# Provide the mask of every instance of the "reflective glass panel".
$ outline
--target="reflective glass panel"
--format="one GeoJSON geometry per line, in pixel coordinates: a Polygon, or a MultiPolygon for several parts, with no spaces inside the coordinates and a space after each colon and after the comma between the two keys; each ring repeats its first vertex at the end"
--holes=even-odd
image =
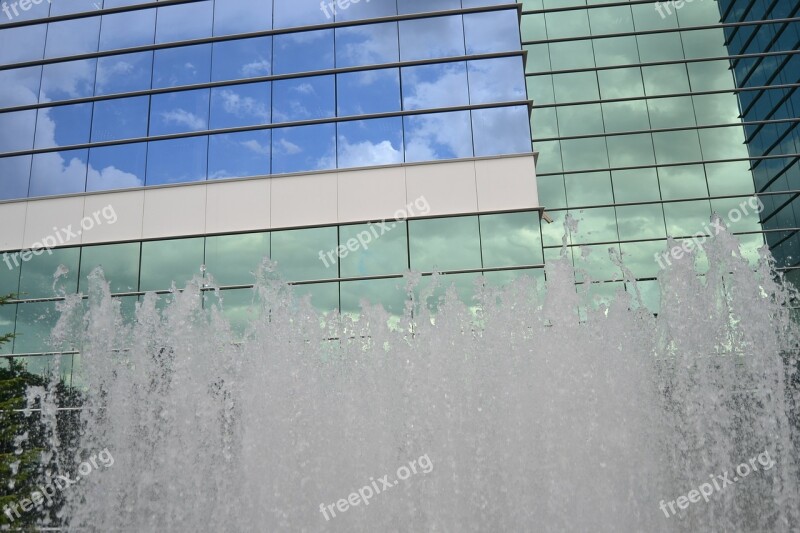
{"type": "Polygon", "coordinates": [[[5,107],[9,107],[34,104],[38,102],[39,91],[42,74],[42,66],[0,71],[0,106],[5,107]]]}
{"type": "Polygon", "coordinates": [[[200,181],[204,181],[206,177],[208,153],[208,136],[195,137],[157,141],[148,143],[146,185],[154,185],[200,181]],[[174,154],[181,154],[179,158],[174,154]]]}
{"type": "Polygon", "coordinates": [[[423,161],[469,157],[473,157],[472,135],[469,111],[459,111],[457,112],[439,113],[404,117],[404,123],[406,158],[406,162],[423,161]]]}
{"type": "Polygon", "coordinates": [[[208,179],[217,179],[268,175],[270,171],[270,149],[271,130],[258,130],[209,136],[208,173],[208,179]]]}
{"type": "Polygon", "coordinates": [[[141,258],[140,291],[148,291],[169,290],[174,281],[178,289],[184,288],[187,282],[200,273],[204,258],[204,238],[193,238],[146,242],[142,242],[141,258]]]}
{"type": "Polygon", "coordinates": [[[539,264],[543,263],[541,237],[540,233],[538,212],[523,212],[480,216],[480,230],[483,264],[485,268],[509,266],[518,266],[539,264]]]}
{"type": "Polygon", "coordinates": [[[40,25],[26,26],[4,29],[0,32],[0,64],[8,64],[42,59],[44,53],[47,25],[39,24],[40,25]]]}
{"type": "Polygon", "coordinates": [[[145,137],[147,133],[147,121],[150,97],[146,96],[108,100],[95,102],[94,107],[91,138],[92,142],[99,142],[130,138],[145,137]]]}
{"type": "Polygon", "coordinates": [[[469,76],[469,91],[471,104],[477,104],[521,100],[527,100],[523,66],[521,57],[511,57],[486,60],[469,61],[467,65],[469,76]]]}
{"type": "Polygon", "coordinates": [[[343,122],[338,124],[338,140],[337,144],[338,158],[338,168],[370,166],[398,163],[403,162],[403,140],[402,121],[400,117],[386,118],[343,122]]]}
{"type": "Polygon", "coordinates": [[[402,71],[403,97],[403,108],[407,110],[469,105],[469,89],[466,64],[462,62],[450,63],[404,67],[402,71]]]}
{"type": "Polygon", "coordinates": [[[102,268],[104,277],[109,282],[112,293],[136,292],[138,288],[140,243],[117,244],[83,247],[81,253],[80,276],[78,291],[88,295],[89,285],[88,275],[97,268],[102,268]]]}
{"type": "Polygon", "coordinates": [[[211,0],[187,3],[158,8],[156,32],[156,42],[161,43],[210,37],[212,33],[213,17],[213,4],[211,0]]]}
{"type": "Polygon", "coordinates": [[[155,36],[156,14],[156,9],[145,9],[107,15],[103,15],[100,36],[99,50],[112,50],[152,44],[155,36]]]}
{"type": "Polygon", "coordinates": [[[402,221],[391,221],[384,223],[351,225],[341,226],[340,231],[340,242],[347,247],[337,258],[337,254],[331,254],[327,257],[329,266],[334,264],[330,259],[339,260],[342,277],[356,277],[404,273],[408,269],[408,248],[406,223],[402,221]]]}
{"type": "Polygon", "coordinates": [[[391,314],[397,316],[402,316],[404,311],[407,298],[404,279],[392,279],[364,280],[341,282],[341,304],[343,313],[360,314],[362,307],[362,303],[365,302],[370,305],[380,305],[391,314]]]}
{"type": "Polygon", "coordinates": [[[332,29],[278,35],[274,36],[273,67],[275,74],[283,74],[330,69],[334,68],[334,35],[332,29]]]}
{"type": "MultiPolygon", "coordinates": [[[[63,291],[67,294],[75,293],[77,288],[80,248],[62,248],[46,250],[37,250],[38,256],[30,251],[21,253],[22,264],[19,294],[19,299],[53,298],[60,295],[59,291],[63,291]],[[62,264],[68,271],[57,280],[54,275],[62,264]]],[[[67,240],[60,229],[58,234],[42,235],[37,237],[37,242],[43,243],[49,239],[54,240],[58,239],[67,240]]]]}
{"type": "Polygon", "coordinates": [[[397,22],[383,23],[339,28],[335,29],[336,45],[336,64],[338,68],[395,62],[399,61],[398,26],[397,22]]]}
{"type": "Polygon", "coordinates": [[[400,0],[398,3],[399,14],[408,14],[428,12],[449,10],[453,10],[461,8],[461,2],[458,0],[400,0]]]}
{"type": "Polygon", "coordinates": [[[161,88],[210,82],[211,72],[211,43],[193,46],[170,48],[155,51],[153,75],[153,88],[161,88]]]}
{"type": "Polygon", "coordinates": [[[26,150],[30,150],[33,146],[37,110],[34,110],[0,113],[0,152],[9,152],[26,150]]]}
{"type": "MultiPolygon", "coordinates": [[[[14,353],[39,353],[52,351],[49,341],[51,331],[55,326],[60,315],[56,310],[54,302],[35,302],[17,305],[16,333],[18,337],[14,339],[14,353]]],[[[26,370],[33,373],[44,374],[51,357],[33,357],[26,359],[26,370]]]]}
{"type": "Polygon", "coordinates": [[[254,284],[255,280],[255,274],[263,259],[270,256],[270,233],[265,232],[235,235],[210,237],[206,238],[205,263],[207,270],[217,285],[222,286],[254,284]]]}
{"type": "Polygon", "coordinates": [[[150,135],[162,135],[204,130],[208,128],[209,97],[210,93],[208,89],[201,89],[174,93],[156,94],[151,97],[150,122],[150,135]]]}
{"type": "Polygon", "coordinates": [[[467,217],[453,217],[423,220],[408,220],[409,234],[410,262],[412,270],[427,271],[443,271],[481,268],[480,234],[477,215],[467,217]]]}
{"type": "Polygon", "coordinates": [[[211,92],[211,106],[210,125],[211,129],[215,129],[266,124],[271,122],[271,86],[269,82],[213,88],[211,92]]]}
{"type": "Polygon", "coordinates": [[[212,81],[231,80],[271,75],[272,70],[272,37],[261,37],[257,38],[213,43],[212,81]]]}
{"type": "Polygon", "coordinates": [[[521,50],[518,13],[516,9],[489,12],[468,14],[464,14],[464,32],[466,39],[466,54],[478,54],[517,50],[521,50]]]}
{"type": "Polygon", "coordinates": [[[330,124],[313,125],[273,129],[272,172],[276,174],[331,169],[336,167],[336,124],[330,124]]]}
{"type": "Polygon", "coordinates": [[[334,4],[333,2],[327,2],[330,8],[333,4],[334,17],[336,21],[359,20],[397,15],[397,0],[377,0],[361,1],[343,0],[334,4]]]}
{"type": "Polygon", "coordinates": [[[225,0],[215,2],[214,17],[214,35],[224,35],[268,30],[272,28],[272,15],[273,9],[272,0],[225,0]]]}
{"type": "Polygon", "coordinates": [[[85,192],[87,169],[88,149],[38,154],[33,155],[29,196],[40,196],[85,192]]]}
{"type": "Polygon", "coordinates": [[[147,143],[135,143],[119,145],[91,148],[89,152],[89,164],[86,191],[94,191],[120,189],[144,186],[147,154],[147,143]]]}
{"type": "Polygon", "coordinates": [[[47,33],[47,41],[45,51],[45,58],[62,57],[94,52],[98,49],[100,26],[100,16],[55,22],[48,24],[47,33]]]}
{"type": "Polygon", "coordinates": [[[529,115],[527,106],[509,107],[472,110],[472,118],[475,148],[475,156],[484,156],[531,152],[529,115]]]}
{"type": "Polygon", "coordinates": [[[335,113],[335,79],[334,75],[295,79],[279,80],[273,82],[273,119],[276,123],[333,117],[335,113]]]}
{"type": "Polygon", "coordinates": [[[338,101],[337,114],[341,116],[399,111],[401,107],[400,102],[400,74],[399,69],[382,69],[372,71],[345,73],[336,75],[338,101]]]}
{"type": "Polygon", "coordinates": [[[278,270],[282,277],[288,281],[297,281],[333,278],[338,277],[338,268],[327,268],[321,259],[328,251],[337,249],[337,227],[325,227],[308,229],[281,231],[273,232],[271,248],[272,258],[278,265],[278,270]]]}
{"type": "Polygon", "coordinates": [[[399,25],[400,41],[400,56],[402,61],[414,60],[464,55],[465,51],[464,36],[462,18],[459,14],[452,16],[400,21],[399,25]]]}
{"type": "Polygon", "coordinates": [[[24,198],[28,195],[30,171],[32,155],[23,156],[0,158],[0,200],[24,198]]]}
{"type": "Polygon", "coordinates": [[[38,109],[35,143],[34,148],[48,148],[86,143],[89,139],[92,109],[92,103],[86,103],[43,108],[38,109]]]}
{"type": "Polygon", "coordinates": [[[42,73],[40,101],[44,102],[77,98],[89,97],[93,95],[97,65],[97,59],[86,59],[88,60],[73,61],[44,65],[42,73]]]}
{"type": "Polygon", "coordinates": [[[319,24],[333,21],[333,12],[329,5],[329,0],[321,3],[317,0],[277,0],[274,5],[274,28],[283,28],[319,24]],[[325,8],[328,11],[326,16],[325,8]]]}
{"type": "Polygon", "coordinates": [[[140,52],[98,58],[95,95],[103,95],[151,89],[153,52],[140,52]]]}

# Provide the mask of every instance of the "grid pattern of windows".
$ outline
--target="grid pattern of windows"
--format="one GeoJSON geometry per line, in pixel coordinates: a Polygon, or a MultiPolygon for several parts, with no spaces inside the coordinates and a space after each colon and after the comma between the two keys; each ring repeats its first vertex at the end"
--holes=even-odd
{"type": "Polygon", "coordinates": [[[654,254],[666,250],[666,237],[685,238],[704,231],[713,212],[717,212],[742,243],[744,255],[754,261],[765,240],[757,212],[726,217],[755,191],[745,139],[718,3],[712,0],[676,3],[643,0],[620,2],[596,0],[525,0],[522,20],[523,46],[528,51],[527,88],[533,101],[532,126],[534,148],[539,151],[538,178],[541,202],[556,222],[543,228],[546,261],[559,255],[566,214],[582,221],[568,239],[575,265],[588,270],[593,280],[613,281],[616,268],[608,249],[621,254],[656,309],[657,286],[654,278],[659,268],[654,254]]]}
{"type": "MultiPolygon", "coordinates": [[[[503,283],[521,274],[543,278],[543,260],[538,210],[517,212],[420,219],[379,224],[359,224],[165,240],[62,248],[34,255],[28,252],[3,255],[0,264],[0,294],[17,293],[19,302],[0,308],[0,331],[19,334],[12,344],[3,345],[6,355],[40,353],[46,349],[46,338],[56,321],[55,296],[87,291],[88,275],[101,266],[113,292],[122,302],[123,309],[130,313],[142,293],[152,291],[169,292],[175,279],[180,284],[201,275],[200,264],[211,278],[205,282],[221,288],[226,311],[235,324],[242,325],[251,302],[254,273],[265,256],[273,258],[282,277],[294,284],[299,295],[309,294],[313,305],[324,312],[339,308],[344,313],[358,313],[361,301],[383,305],[391,314],[401,314],[406,300],[402,275],[410,270],[427,274],[435,272],[445,273],[441,290],[454,283],[462,298],[469,303],[475,281],[482,278],[486,283],[503,283]],[[54,284],[53,274],[61,264],[69,271],[54,284]]],[[[49,359],[36,355],[34,368],[43,368],[49,359]]],[[[425,275],[420,290],[432,279],[425,275]]]]}
{"type": "Polygon", "coordinates": [[[762,218],[766,238],[779,267],[787,269],[788,275],[795,279],[800,272],[800,222],[800,162],[800,131],[797,127],[800,114],[800,56],[783,52],[800,50],[800,23],[797,18],[800,8],[798,2],[781,2],[720,0],[723,21],[731,23],[768,20],[775,22],[730,27],[725,30],[731,55],[744,56],[731,61],[739,88],[753,89],[740,92],[742,116],[749,123],[746,127],[746,140],[753,160],[753,172],[757,190],[765,206],[762,218]]]}
{"type": "Polygon", "coordinates": [[[519,9],[513,2],[467,0],[428,2],[374,0],[350,5],[343,9],[298,0],[211,0],[138,3],[124,0],[82,1],[52,0],[12,14],[0,28],[0,200],[68,194],[197,181],[529,152],[529,112],[519,31],[519,9]]]}

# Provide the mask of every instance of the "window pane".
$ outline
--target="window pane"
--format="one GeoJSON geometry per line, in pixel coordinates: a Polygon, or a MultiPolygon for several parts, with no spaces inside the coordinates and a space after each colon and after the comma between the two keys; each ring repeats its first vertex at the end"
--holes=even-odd
{"type": "Polygon", "coordinates": [[[480,216],[480,226],[483,262],[484,267],[520,266],[538,264],[543,263],[542,248],[538,212],[515,213],[480,216]]]}
{"type": "Polygon", "coordinates": [[[365,280],[345,282],[341,282],[341,304],[343,313],[361,314],[362,302],[366,302],[370,305],[380,305],[391,314],[397,316],[403,315],[407,298],[405,287],[405,281],[401,279],[380,279],[376,280],[365,280]]]}
{"type": "Polygon", "coordinates": [[[466,48],[467,54],[476,54],[509,51],[521,49],[518,13],[516,9],[508,10],[468,14],[464,14],[464,32],[466,39],[466,48]]]}
{"type": "Polygon", "coordinates": [[[91,148],[89,152],[89,165],[86,190],[90,192],[97,191],[130,188],[143,186],[145,182],[145,175],[147,151],[147,142],[121,145],[91,148]]]}
{"type": "Polygon", "coordinates": [[[314,71],[334,68],[334,53],[333,30],[317,30],[307,32],[278,35],[274,36],[274,74],[282,74],[314,71]]]}
{"type": "Polygon", "coordinates": [[[340,239],[342,244],[347,247],[349,241],[352,245],[342,252],[339,257],[333,252],[326,257],[330,266],[335,268],[335,261],[340,261],[341,277],[356,277],[395,274],[399,274],[408,270],[408,248],[406,223],[401,221],[393,221],[382,224],[364,224],[341,226],[340,231],[340,239]],[[354,239],[360,246],[353,245],[354,239]]]}
{"type": "Polygon", "coordinates": [[[327,314],[336,310],[339,306],[339,283],[320,283],[294,286],[293,290],[297,298],[304,298],[308,297],[312,306],[320,313],[327,314]]]}
{"type": "Polygon", "coordinates": [[[402,61],[465,55],[463,24],[461,15],[424,19],[400,21],[400,55],[402,61]]]}
{"type": "Polygon", "coordinates": [[[169,290],[174,281],[178,289],[184,288],[193,277],[200,274],[204,256],[204,238],[193,238],[146,242],[142,242],[141,261],[140,291],[148,291],[169,290]]]}
{"type": "Polygon", "coordinates": [[[40,100],[42,102],[88,97],[93,95],[97,65],[97,58],[84,60],[50,64],[43,67],[40,100]]]}
{"type": "Polygon", "coordinates": [[[273,102],[273,115],[275,123],[282,122],[306,120],[333,117],[335,113],[335,79],[334,75],[298,79],[278,80],[274,82],[273,89],[274,93],[273,102]]]}
{"type": "Polygon", "coordinates": [[[458,0],[403,0],[398,2],[399,14],[407,14],[428,12],[448,10],[453,10],[461,8],[460,1],[458,0]]]}
{"type": "Polygon", "coordinates": [[[397,4],[396,0],[370,0],[366,2],[346,2],[338,3],[328,2],[333,4],[336,21],[360,20],[397,15],[397,4]],[[340,6],[346,6],[343,10],[340,6]]]}
{"type": "Polygon", "coordinates": [[[153,75],[153,88],[161,88],[210,82],[211,70],[211,43],[192,46],[164,49],[155,51],[153,75]]]}
{"type": "Polygon", "coordinates": [[[81,254],[80,277],[78,290],[86,295],[89,289],[88,277],[91,272],[98,267],[102,268],[105,279],[109,282],[112,293],[136,292],[138,288],[140,243],[127,243],[108,245],[83,247],[81,254]]]}
{"type": "Polygon", "coordinates": [[[337,115],[341,116],[400,111],[400,74],[399,69],[382,69],[365,72],[355,72],[336,75],[338,104],[337,115]]]}
{"type": "Polygon", "coordinates": [[[517,153],[531,152],[530,137],[530,128],[528,110],[526,106],[509,107],[473,110],[472,114],[475,148],[475,156],[486,156],[517,153]]]}
{"type": "Polygon", "coordinates": [[[322,124],[285,128],[280,128],[273,130],[273,150],[272,173],[276,174],[329,169],[335,168],[335,148],[336,124],[322,124]]]}
{"type": "MultiPolygon", "coordinates": [[[[55,302],[37,302],[17,305],[16,334],[19,336],[14,339],[14,353],[39,353],[52,351],[49,341],[51,331],[56,325],[59,315],[55,308],[55,302]]],[[[50,361],[51,357],[36,357],[26,359],[26,367],[28,371],[42,373],[46,370],[46,366],[50,361]]]]}
{"type": "Polygon", "coordinates": [[[403,108],[407,110],[416,109],[425,109],[466,105],[469,105],[469,92],[466,63],[462,62],[406,67],[402,68],[403,97],[403,108]]]}
{"type": "Polygon", "coordinates": [[[47,25],[43,24],[4,29],[0,33],[0,64],[7,64],[42,59],[44,53],[47,25]]]}
{"type": "Polygon", "coordinates": [[[100,17],[91,17],[57,22],[48,24],[47,33],[47,40],[45,52],[45,58],[61,57],[94,52],[98,50],[100,27],[100,17]]]}
{"type": "Polygon", "coordinates": [[[23,156],[0,158],[0,200],[18,199],[27,197],[28,192],[32,155],[23,156]]]}
{"type": "Polygon", "coordinates": [[[155,185],[201,181],[206,179],[207,162],[208,136],[196,137],[158,141],[148,143],[146,185],[155,185]],[[180,154],[180,158],[174,156],[180,154]]]}
{"type": "Polygon", "coordinates": [[[42,74],[42,66],[30,67],[0,71],[0,106],[7,107],[35,104],[38,102],[39,91],[42,74]]]}
{"type": "Polygon", "coordinates": [[[78,150],[37,154],[33,156],[30,186],[30,196],[43,196],[84,192],[86,183],[88,150],[78,150]]]}
{"type": "Polygon", "coordinates": [[[403,163],[403,140],[402,121],[400,117],[385,118],[339,123],[337,148],[338,154],[338,168],[344,168],[369,166],[398,163],[403,163]]]}
{"type": "Polygon", "coordinates": [[[472,104],[490,103],[506,101],[527,100],[522,57],[510,57],[486,60],[472,61],[467,62],[469,77],[469,88],[470,100],[472,104]]]}
{"type": "Polygon", "coordinates": [[[145,137],[147,133],[147,119],[149,108],[149,96],[144,96],[102,101],[95,102],[91,138],[92,142],[98,142],[141,137],[145,137]]]}
{"type": "Polygon", "coordinates": [[[336,68],[395,62],[399,61],[398,26],[397,22],[384,23],[340,28],[335,29],[336,41],[336,68]]]}
{"type": "Polygon", "coordinates": [[[272,16],[273,8],[271,0],[226,0],[216,2],[214,13],[214,35],[224,35],[268,30],[272,28],[272,16]]]}
{"type": "Polygon", "coordinates": [[[102,57],[98,59],[95,95],[103,95],[135,91],[151,89],[153,52],[140,52],[107,57],[102,57]]]}
{"type": "Polygon", "coordinates": [[[444,271],[481,268],[481,258],[478,219],[477,215],[467,217],[453,217],[424,220],[408,220],[409,232],[411,269],[421,271],[444,271]]]}
{"type": "Polygon", "coordinates": [[[49,15],[50,17],[61,15],[77,13],[82,13],[90,12],[94,10],[102,8],[103,0],[71,0],[67,2],[55,2],[51,7],[49,15]]]}
{"type": "Polygon", "coordinates": [[[327,17],[319,1],[315,0],[298,0],[282,1],[278,0],[274,6],[274,28],[283,28],[317,24],[321,24],[332,21],[332,11],[328,6],[328,14],[327,17]]]}
{"type": "Polygon", "coordinates": [[[89,139],[92,109],[92,103],[59,106],[50,108],[42,108],[38,109],[35,148],[48,148],[86,143],[89,139]]]}
{"type": "MultiPolygon", "coordinates": [[[[15,329],[16,315],[18,304],[8,304],[0,307],[0,336],[7,334],[13,334],[15,329]]],[[[13,340],[12,340],[0,346],[0,354],[6,355],[12,353],[13,345],[13,340]]],[[[2,367],[2,361],[0,361],[0,367],[2,367]]],[[[2,294],[8,294],[8,290],[6,292],[2,294]]]]}
{"type": "Polygon", "coordinates": [[[201,2],[195,2],[158,8],[156,34],[156,43],[161,43],[210,37],[212,33],[213,15],[212,8],[213,4],[211,0],[201,2]]]}
{"type": "Polygon", "coordinates": [[[206,238],[205,264],[208,272],[218,286],[242,285],[253,284],[255,280],[255,274],[263,259],[270,256],[270,232],[265,232],[248,234],[211,237],[206,238]]]}
{"type": "Polygon", "coordinates": [[[138,46],[142,46],[154,43],[156,19],[156,9],[146,9],[102,16],[99,50],[112,50],[138,46]]]}
{"type": "Polygon", "coordinates": [[[204,130],[208,128],[209,96],[211,92],[207,89],[153,95],[151,99],[150,122],[150,135],[162,135],[204,130]]]}
{"type": "MultiPolygon", "coordinates": [[[[41,250],[39,255],[22,253],[20,257],[23,261],[20,282],[19,299],[49,298],[59,296],[60,290],[67,294],[75,293],[77,289],[78,271],[80,248],[60,248],[49,250],[41,250]],[[68,272],[57,280],[53,276],[62,264],[68,272]]],[[[50,239],[54,239],[56,234],[36,236],[38,242],[42,243],[50,239]]],[[[65,238],[59,231],[58,237],[65,238]]]]}
{"type": "MultiPolygon", "coordinates": [[[[18,253],[2,252],[2,264],[0,264],[0,296],[4,296],[10,294],[14,294],[18,293],[21,262],[18,253]]],[[[4,335],[0,332],[0,336],[4,335]]]]}
{"type": "Polygon", "coordinates": [[[232,80],[270,75],[272,71],[272,37],[261,37],[259,38],[239,40],[213,43],[212,81],[232,80]]]}
{"type": "Polygon", "coordinates": [[[406,162],[426,161],[469,157],[473,157],[472,135],[469,111],[459,111],[457,112],[442,113],[404,117],[406,162]]]}
{"type": "Polygon", "coordinates": [[[211,129],[215,129],[266,124],[270,124],[271,118],[270,104],[271,100],[271,86],[269,82],[213,88],[211,94],[211,129]]]}
{"type": "Polygon", "coordinates": [[[23,111],[0,113],[0,152],[9,152],[25,150],[30,150],[33,146],[37,110],[29,110],[23,111]]]}
{"type": "Polygon", "coordinates": [[[299,230],[278,231],[272,233],[272,242],[271,247],[272,259],[277,262],[279,272],[283,278],[289,281],[302,281],[333,278],[338,277],[338,268],[326,268],[320,258],[326,253],[337,248],[337,227],[326,227],[299,230]]]}
{"type": "Polygon", "coordinates": [[[270,174],[270,148],[271,130],[266,130],[248,132],[241,132],[209,136],[209,162],[208,179],[215,179],[258,176],[264,176],[270,174]]]}

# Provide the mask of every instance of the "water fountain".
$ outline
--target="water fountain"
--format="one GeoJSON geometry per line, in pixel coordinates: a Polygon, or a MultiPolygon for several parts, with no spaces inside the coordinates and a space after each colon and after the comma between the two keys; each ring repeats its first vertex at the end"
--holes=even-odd
{"type": "MultiPolygon", "coordinates": [[[[692,256],[677,259],[661,273],[662,313],[653,317],[634,291],[619,293],[610,306],[590,306],[567,260],[549,263],[546,289],[523,277],[504,289],[477,287],[474,306],[464,305],[451,290],[432,316],[430,290],[407,304],[404,315],[391,327],[384,309],[366,306],[358,320],[330,315],[323,320],[307,301],[296,299],[267,261],[257,274],[254,303],[257,310],[242,340],[216,306],[203,306],[205,280],[198,277],[160,303],[155,295],[146,295],[132,323],[125,322],[99,271],[94,273],[87,306],[76,296],[67,297],[53,339],[55,349],[80,349],[81,384],[87,390],[79,451],[48,456],[53,472],[73,469],[76,462],[105,449],[115,460],[62,492],[66,502],[61,516],[71,530],[147,532],[232,531],[650,531],[796,531],[800,526],[800,477],[790,418],[796,397],[788,385],[800,335],[785,304],[796,295],[777,280],[766,255],[756,270],[739,255],[735,239],[723,231],[705,244],[710,266],[702,280],[695,275],[692,256]],[[772,465],[750,461],[751,473],[727,485],[719,477],[766,452],[772,465]],[[697,502],[692,489],[705,490],[697,502]]],[[[410,295],[418,276],[405,279],[410,295]]],[[[45,408],[57,400],[46,396],[45,408]]]]}

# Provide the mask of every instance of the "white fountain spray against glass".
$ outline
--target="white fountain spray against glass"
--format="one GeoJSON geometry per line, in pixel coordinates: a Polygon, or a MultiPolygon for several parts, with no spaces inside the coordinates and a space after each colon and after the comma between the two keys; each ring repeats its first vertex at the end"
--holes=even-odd
{"type": "MultiPolygon", "coordinates": [[[[80,378],[86,390],[80,451],[111,450],[115,466],[89,478],[68,494],[63,514],[70,530],[152,532],[287,531],[565,531],[651,532],[668,531],[798,531],[800,521],[797,458],[790,421],[794,399],[788,385],[800,337],[786,304],[796,295],[777,280],[766,254],[755,271],[739,253],[736,240],[724,231],[705,244],[710,270],[698,279],[691,255],[673,262],[660,276],[662,311],[656,318],[643,306],[630,273],[622,267],[630,287],[607,306],[591,306],[583,289],[576,290],[574,270],[565,258],[548,264],[546,289],[523,277],[503,290],[479,287],[470,308],[451,289],[432,316],[430,290],[408,303],[397,327],[390,327],[383,308],[365,306],[359,320],[330,315],[322,319],[306,300],[297,300],[267,261],[258,272],[253,297],[257,311],[241,340],[216,305],[204,309],[204,281],[198,277],[162,305],[150,294],[137,307],[134,323],[125,323],[99,271],[92,275],[88,307],[77,297],[68,297],[53,336],[56,349],[80,349],[80,378]],[[667,517],[660,507],[767,449],[775,464],[667,517]],[[422,455],[435,465],[429,473],[408,478],[366,504],[326,518],[320,504],[334,503],[422,455]]],[[[410,296],[418,275],[405,279],[410,296]]]]}

